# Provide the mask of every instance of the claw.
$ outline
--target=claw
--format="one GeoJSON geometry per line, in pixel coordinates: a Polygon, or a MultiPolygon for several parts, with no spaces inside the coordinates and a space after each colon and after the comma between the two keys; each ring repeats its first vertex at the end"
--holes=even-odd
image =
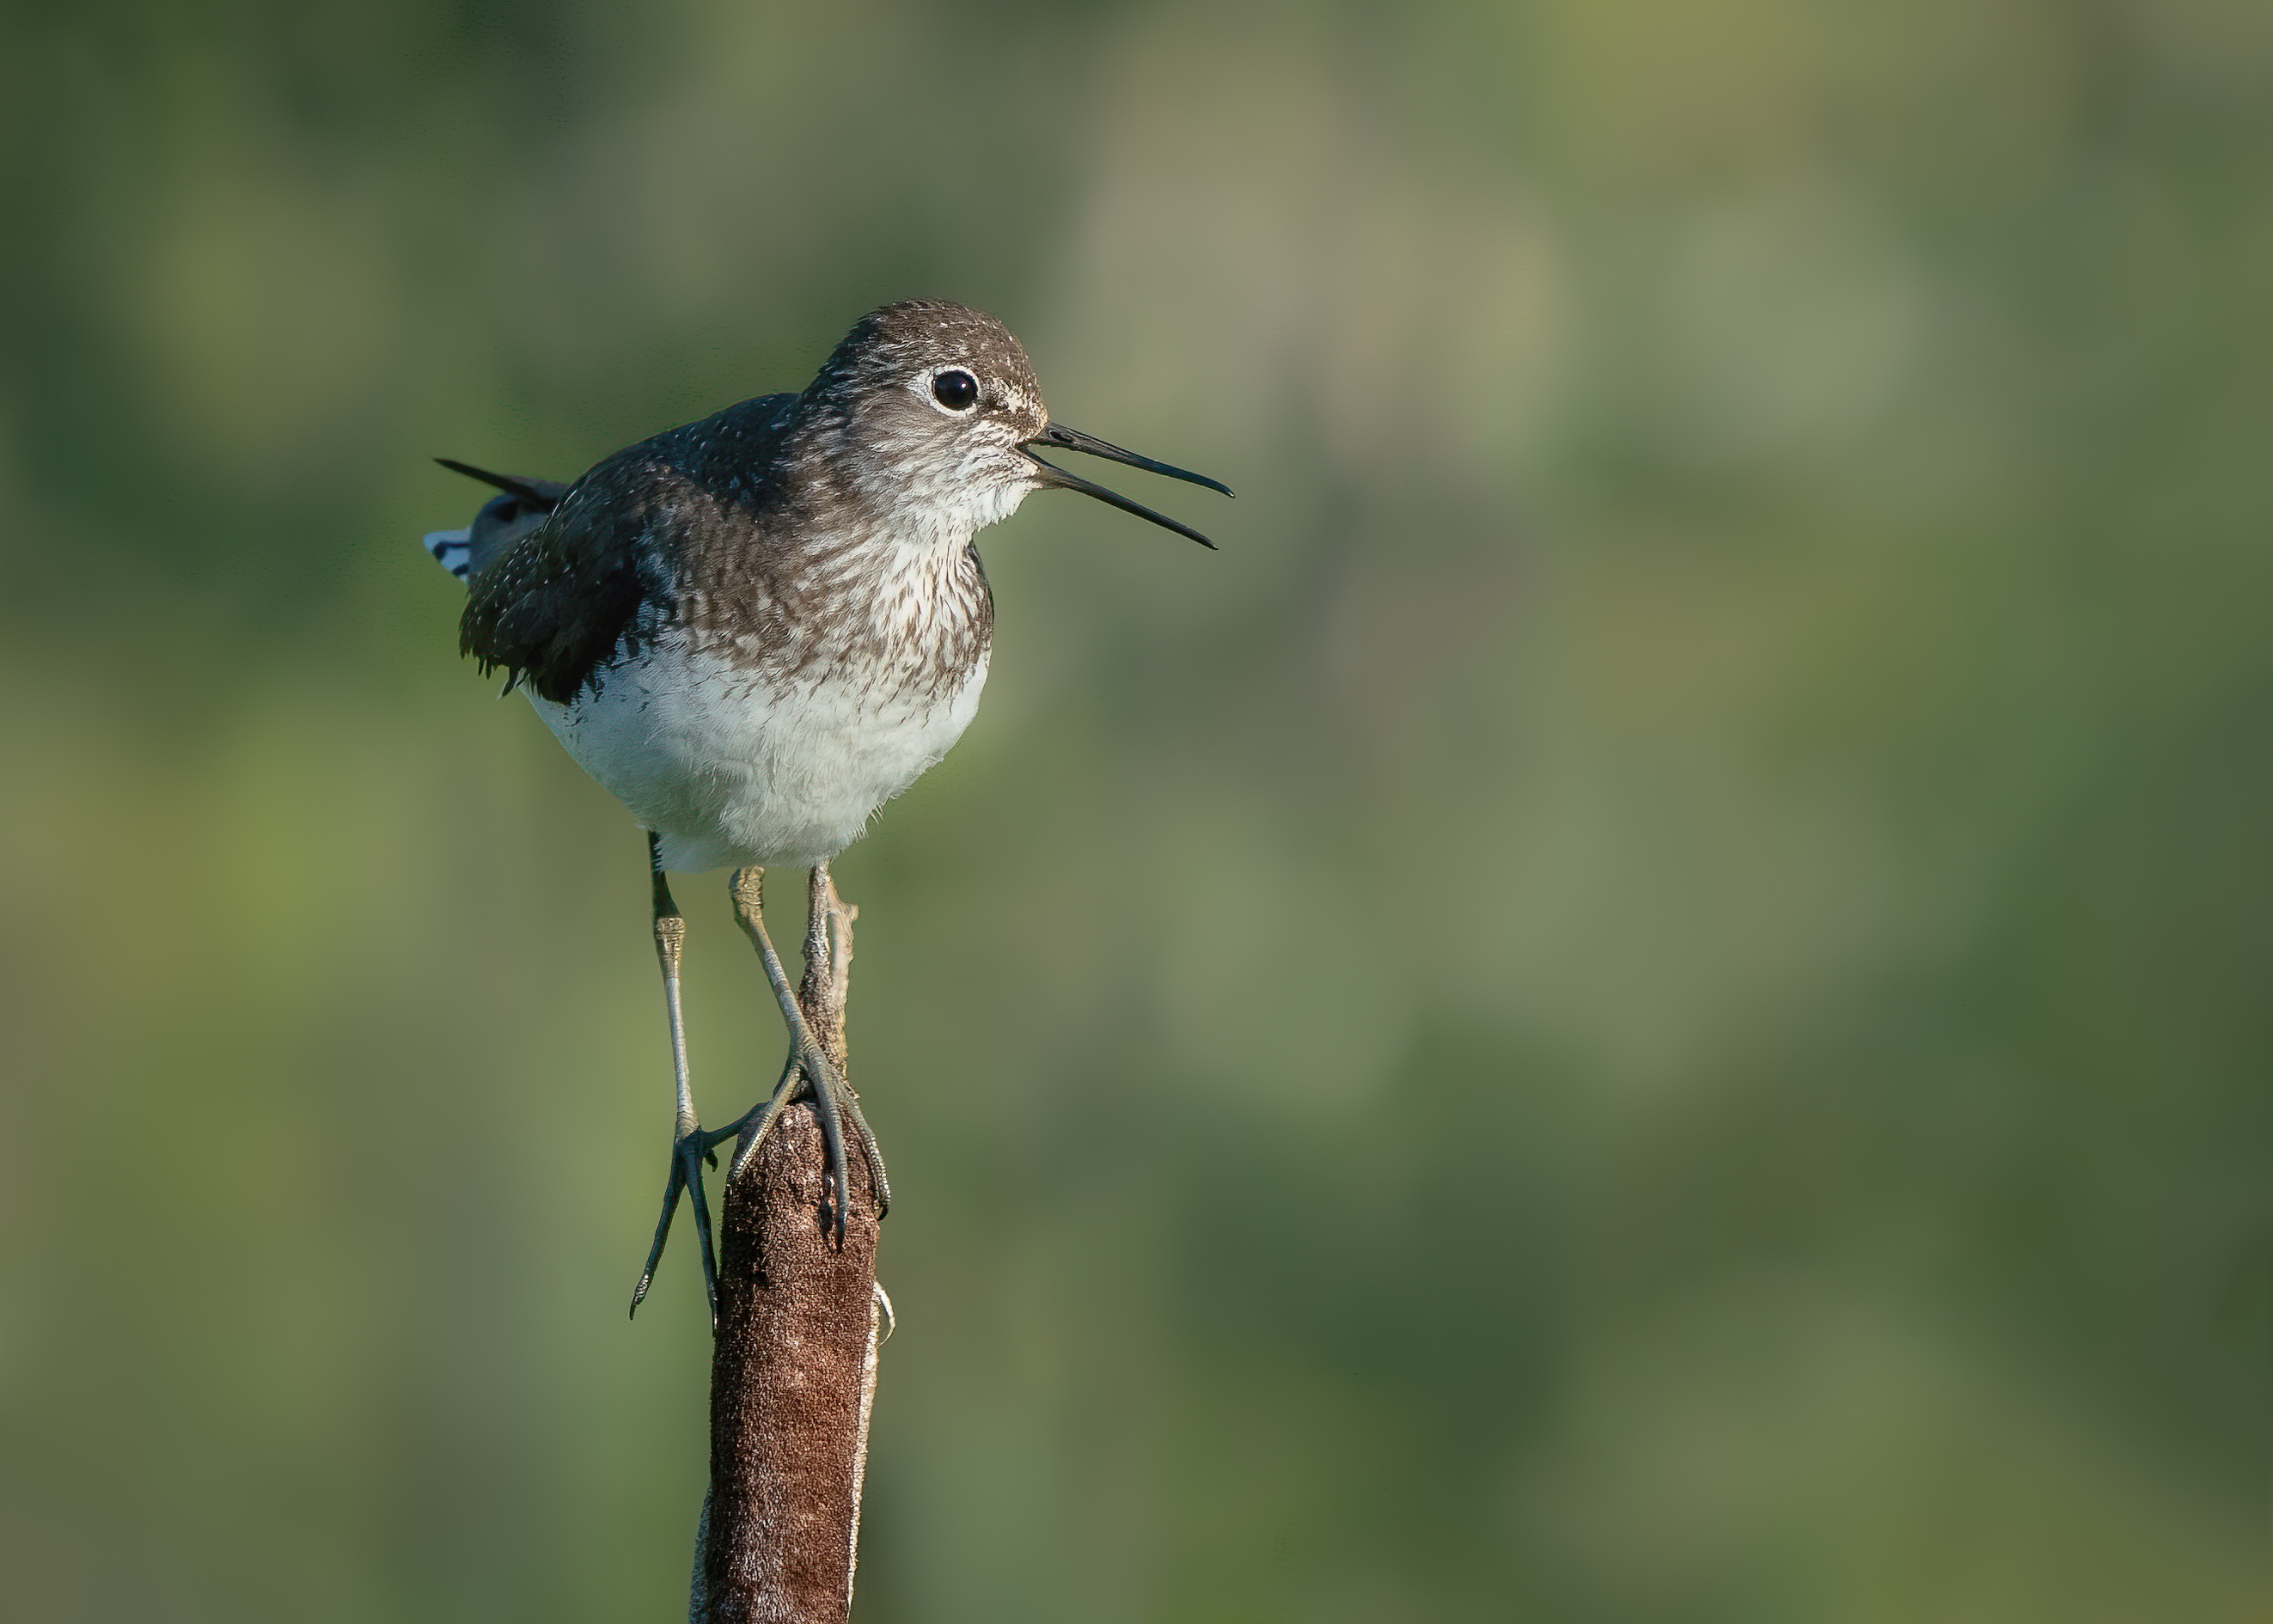
{"type": "Polygon", "coordinates": [[[850,1088],[828,1059],[816,1049],[792,1048],[773,1093],[761,1109],[754,1111],[720,1134],[739,1134],[739,1139],[726,1176],[730,1183],[740,1174],[790,1103],[809,1095],[814,1101],[828,1159],[827,1221],[841,1244],[849,1208],[849,1165],[844,1134],[844,1120],[850,1118],[871,1177],[880,1219],[888,1209],[889,1186],[879,1148],[850,1088]]]}
{"type": "Polygon", "coordinates": [[[629,1313],[633,1316],[649,1291],[665,1245],[681,1193],[691,1193],[708,1299],[714,1324],[716,1317],[716,1269],[710,1217],[702,1180],[702,1165],[716,1166],[716,1146],[734,1134],[733,1128],[713,1134],[696,1127],[674,1141],[662,1209],[649,1254],[631,1300],[629,1313]]]}

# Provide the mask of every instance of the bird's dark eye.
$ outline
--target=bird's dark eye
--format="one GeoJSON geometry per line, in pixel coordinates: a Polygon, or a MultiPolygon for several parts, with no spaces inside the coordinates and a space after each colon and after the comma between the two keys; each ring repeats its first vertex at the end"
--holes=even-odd
{"type": "Polygon", "coordinates": [[[978,399],[979,385],[974,377],[966,370],[956,369],[941,371],[934,378],[932,388],[934,398],[943,408],[958,412],[969,409],[978,399]]]}

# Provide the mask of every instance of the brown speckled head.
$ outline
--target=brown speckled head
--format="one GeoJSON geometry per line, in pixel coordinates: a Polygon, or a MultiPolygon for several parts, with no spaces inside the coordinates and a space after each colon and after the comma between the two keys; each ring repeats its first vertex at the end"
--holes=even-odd
{"type": "Polygon", "coordinates": [[[952,418],[975,408],[980,415],[1009,419],[1028,439],[1039,435],[1048,422],[1038,383],[1023,346],[1001,323],[984,313],[948,301],[917,299],[885,305],[864,316],[839,342],[805,393],[806,400],[853,411],[879,405],[897,390],[931,400],[933,407],[952,418]],[[933,382],[940,374],[956,368],[969,372],[979,387],[974,401],[951,404],[933,398],[933,382]]]}
{"type": "Polygon", "coordinates": [[[799,400],[802,437],[846,484],[869,500],[906,514],[940,507],[982,526],[1006,516],[1024,495],[1047,483],[1039,465],[1020,448],[1046,433],[1049,419],[1031,364],[1019,341],[994,318],[948,301],[910,300],[881,307],[865,317],[845,335],[799,400]]]}

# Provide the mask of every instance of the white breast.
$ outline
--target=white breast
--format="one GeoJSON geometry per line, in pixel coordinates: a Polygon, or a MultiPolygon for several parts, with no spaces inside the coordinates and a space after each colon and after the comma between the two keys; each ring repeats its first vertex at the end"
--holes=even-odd
{"type": "Polygon", "coordinates": [[[885,672],[866,682],[825,663],[790,677],[761,676],[715,653],[692,650],[682,634],[665,634],[634,661],[610,670],[598,692],[564,707],[531,695],[531,703],[576,761],[661,838],[663,861],[672,871],[694,872],[751,864],[809,865],[836,854],[859,834],[875,809],[909,787],[956,741],[975,714],[988,665],[984,650],[961,685],[941,696],[921,691],[885,672]]]}

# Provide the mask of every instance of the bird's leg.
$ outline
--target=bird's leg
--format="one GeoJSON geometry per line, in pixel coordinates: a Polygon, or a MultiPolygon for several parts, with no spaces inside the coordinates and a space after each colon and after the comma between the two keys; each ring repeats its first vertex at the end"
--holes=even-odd
{"type": "MultiPolygon", "coordinates": [[[[844,1231],[849,1185],[843,1124],[850,1119],[872,1178],[879,1217],[889,1207],[889,1184],[876,1141],[837,1063],[811,1029],[763,924],[761,902],[762,870],[754,866],[736,871],[730,887],[736,918],[757,951],[791,1033],[791,1051],[771,1099],[744,1119],[730,1178],[744,1165],[803,1085],[811,1086],[829,1160],[835,1227],[841,1239],[844,1231]]],[[[821,989],[830,986],[829,930],[844,928],[825,864],[816,865],[813,876],[813,916],[808,927],[808,954],[818,954],[821,989]]],[[[841,1020],[832,1022],[833,1036],[841,1030],[841,1020]]],[[[807,976],[814,976],[813,961],[808,960],[807,976]]]]}
{"type": "Polygon", "coordinates": [[[660,860],[658,836],[649,834],[649,842],[652,882],[654,939],[664,980],[675,1079],[676,1107],[671,1163],[660,1218],[630,1306],[634,1314],[648,1291],[666,1242],[676,1206],[682,1193],[691,1193],[706,1288],[714,1320],[716,1316],[716,1264],[709,1216],[701,1177],[705,1162],[716,1167],[715,1146],[732,1134],[706,1134],[699,1126],[693,1101],[680,998],[680,962],[685,925],[669,890],[660,860]]]}

